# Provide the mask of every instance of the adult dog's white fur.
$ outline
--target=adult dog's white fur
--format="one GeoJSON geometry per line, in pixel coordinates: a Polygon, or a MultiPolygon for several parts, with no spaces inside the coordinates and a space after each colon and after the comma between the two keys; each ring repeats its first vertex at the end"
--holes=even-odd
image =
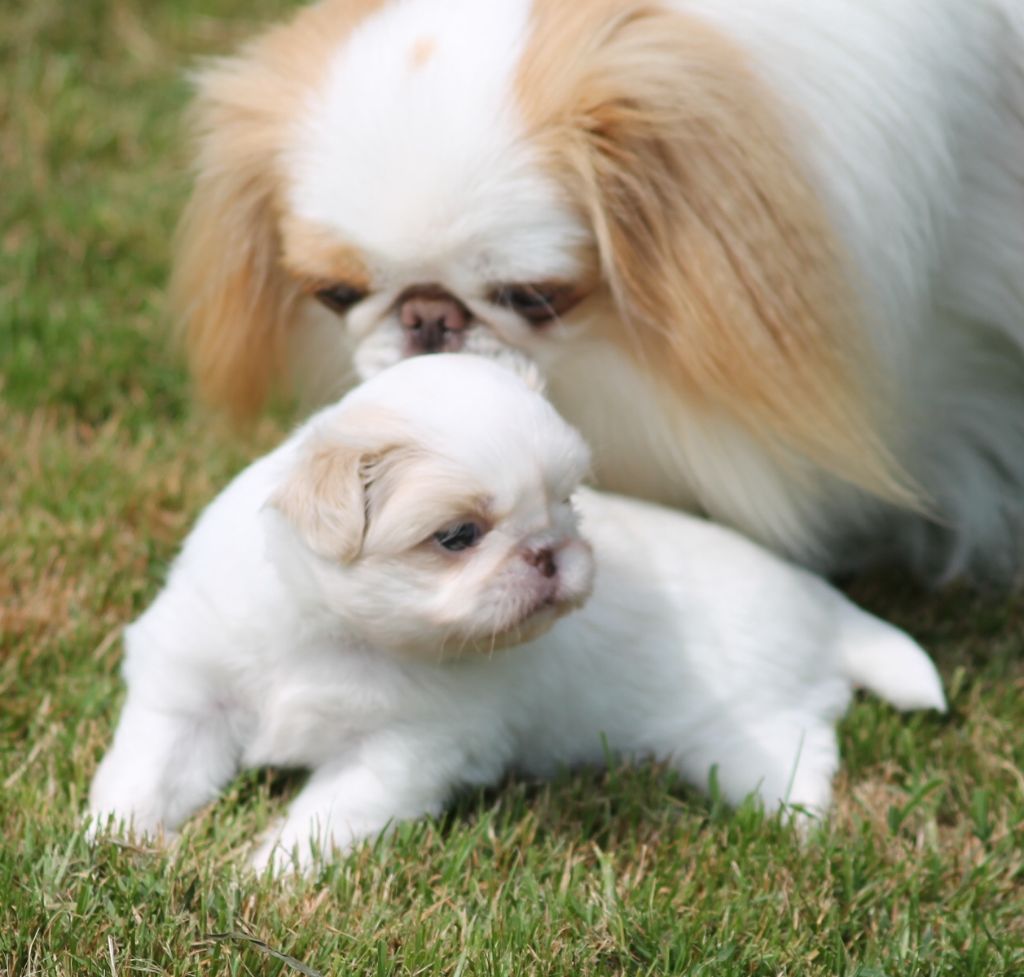
{"type": "Polygon", "coordinates": [[[365,376],[410,352],[400,313],[410,289],[441,290],[470,314],[469,328],[450,331],[449,345],[483,353],[513,347],[536,357],[557,408],[587,436],[602,486],[705,513],[803,561],[834,569],[894,555],[936,576],[985,567],[1011,571],[1021,560],[1024,491],[1024,4],[1008,0],[324,0],[199,75],[197,184],[180,236],[174,288],[199,382],[208,396],[243,413],[257,408],[275,377],[290,370],[305,393],[322,381],[333,398],[357,371],[365,376]],[[529,287],[560,314],[538,325],[516,312],[529,287]],[[315,305],[315,294],[333,298],[336,315],[315,305]]]}
{"type": "Polygon", "coordinates": [[[401,820],[438,812],[459,786],[492,783],[511,767],[542,775],[615,756],[665,759],[695,784],[704,785],[714,765],[725,798],[735,803],[754,791],[770,809],[791,803],[816,813],[827,808],[838,756],[834,726],[857,683],[903,708],[945,708],[940,682],[926,654],[905,634],[861,611],[829,586],[724,528],[649,504],[580,489],[574,496],[584,540],[569,500],[589,460],[583,442],[540,395],[509,370],[476,356],[416,358],[394,367],[314,417],[280,447],[244,471],[203,513],[154,604],[127,630],[124,672],[129,692],[113,743],[92,784],[90,808],[98,827],[112,817],[144,833],[175,829],[243,767],[270,764],[313,768],[312,778],[255,856],[258,864],[297,857],[306,868],[318,849],[344,848],[401,820]],[[473,522],[482,536],[456,553],[445,550],[435,535],[473,522]]]}

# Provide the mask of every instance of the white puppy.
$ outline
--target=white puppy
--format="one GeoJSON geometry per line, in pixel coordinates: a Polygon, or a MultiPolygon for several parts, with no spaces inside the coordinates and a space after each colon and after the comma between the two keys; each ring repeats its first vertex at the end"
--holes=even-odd
{"type": "Polygon", "coordinates": [[[603,762],[606,747],[620,757],[665,759],[692,781],[704,785],[713,766],[730,803],[756,792],[772,808],[791,803],[819,812],[827,806],[838,759],[834,727],[856,683],[871,688],[900,708],[945,707],[940,682],[928,657],[908,636],[862,612],[816,577],[777,559],[726,529],[651,505],[576,489],[589,464],[586,446],[541,395],[505,367],[476,357],[443,355],[405,361],[315,416],[283,445],[244,471],[203,514],[155,603],[127,631],[124,673],[130,690],[114,741],[93,782],[90,808],[97,826],[111,816],[147,834],[176,828],[242,768],[270,764],[313,768],[312,778],[257,854],[257,864],[297,857],[307,867],[319,847],[343,849],[399,820],[439,812],[458,786],[491,784],[509,767],[544,776],[566,766],[603,762]],[[584,602],[593,587],[590,603],[552,627],[557,618],[584,602]]]}

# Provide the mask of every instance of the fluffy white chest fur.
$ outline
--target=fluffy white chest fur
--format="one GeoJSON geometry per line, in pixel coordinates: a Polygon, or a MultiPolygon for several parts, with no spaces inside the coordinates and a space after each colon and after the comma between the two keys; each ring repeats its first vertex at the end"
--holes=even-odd
{"type": "Polygon", "coordinates": [[[112,747],[95,777],[89,807],[99,824],[110,815],[144,832],[175,829],[242,767],[272,764],[312,768],[312,777],[255,857],[287,862],[294,851],[305,868],[317,847],[342,849],[398,820],[437,812],[461,786],[493,783],[509,768],[545,776],[564,767],[604,762],[606,745],[619,757],[665,759],[701,787],[714,765],[725,798],[736,803],[753,791],[771,808],[790,804],[821,814],[828,805],[838,755],[834,728],[856,684],[870,688],[900,708],[945,708],[940,682],[927,656],[909,637],[856,608],[828,585],[723,528],[647,504],[581,489],[573,494],[577,515],[565,503],[586,467],[586,448],[543,399],[503,367],[466,355],[405,361],[314,418],[281,447],[243,472],[203,514],[154,604],[127,630],[125,670],[129,694],[112,747]]]}

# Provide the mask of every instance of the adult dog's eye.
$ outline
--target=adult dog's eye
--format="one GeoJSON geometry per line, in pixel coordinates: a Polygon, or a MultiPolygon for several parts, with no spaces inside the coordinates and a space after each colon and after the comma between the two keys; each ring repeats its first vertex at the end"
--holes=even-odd
{"type": "Polygon", "coordinates": [[[475,545],[484,534],[484,530],[478,523],[466,522],[449,527],[434,534],[434,538],[445,549],[452,552],[462,551],[475,545]]]}
{"type": "Polygon", "coordinates": [[[342,283],[340,283],[318,290],[313,294],[317,300],[332,311],[341,314],[348,312],[350,308],[367,297],[367,292],[360,288],[342,283]]]}
{"type": "Polygon", "coordinates": [[[533,284],[512,284],[499,287],[491,294],[491,299],[494,303],[509,309],[521,316],[533,325],[541,325],[568,311],[579,301],[580,297],[572,285],[557,283],[535,283],[533,284]]]}

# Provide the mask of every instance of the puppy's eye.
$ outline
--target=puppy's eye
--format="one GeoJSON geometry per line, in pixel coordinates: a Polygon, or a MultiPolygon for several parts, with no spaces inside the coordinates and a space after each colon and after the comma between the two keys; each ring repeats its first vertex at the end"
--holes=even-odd
{"type": "Polygon", "coordinates": [[[434,534],[434,539],[445,549],[452,552],[462,551],[475,545],[484,534],[484,530],[478,523],[466,522],[449,527],[434,534]]]}
{"type": "Polygon", "coordinates": [[[314,294],[315,298],[325,306],[335,313],[343,314],[347,312],[356,304],[366,298],[367,291],[341,282],[331,286],[317,290],[314,294]]]}
{"type": "Polygon", "coordinates": [[[559,283],[535,283],[533,284],[515,284],[503,285],[492,292],[491,301],[516,313],[534,325],[542,325],[570,310],[580,300],[580,296],[573,286],[559,283]]]}

